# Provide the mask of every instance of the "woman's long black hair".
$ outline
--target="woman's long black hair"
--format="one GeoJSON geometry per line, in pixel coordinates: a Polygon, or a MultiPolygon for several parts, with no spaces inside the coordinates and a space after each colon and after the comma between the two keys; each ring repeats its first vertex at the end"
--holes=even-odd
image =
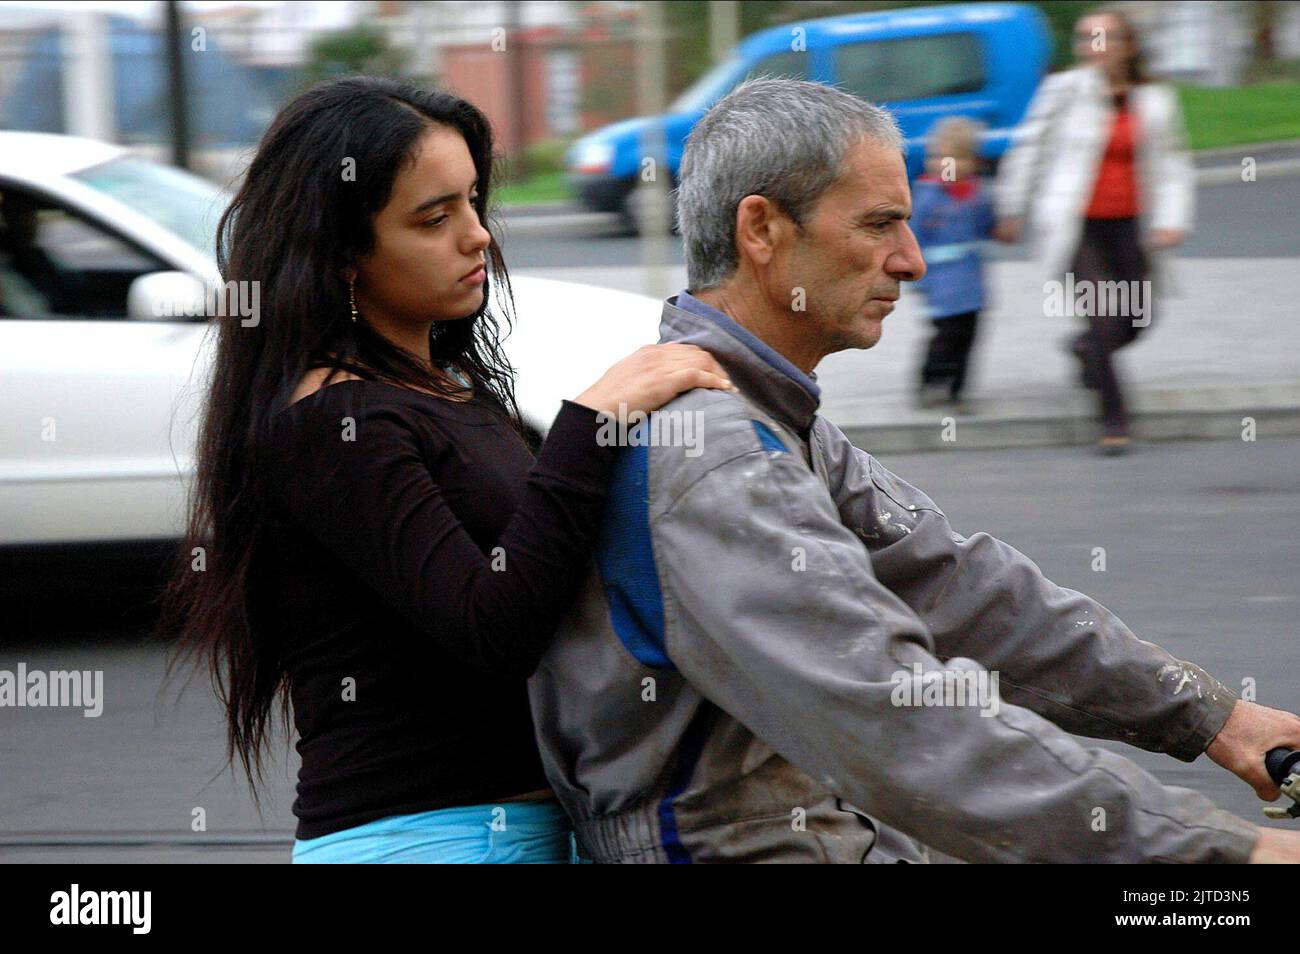
{"type": "MultiPolygon", "coordinates": [[[[239,756],[256,800],[271,713],[277,702],[287,732],[290,702],[279,631],[263,621],[258,565],[272,499],[265,464],[270,423],[310,367],[344,368],[366,378],[442,393],[457,389],[420,358],[394,345],[362,321],[352,322],[344,269],[374,246],[373,218],[387,203],[398,171],[413,160],[418,141],[435,123],[458,130],[464,138],[478,173],[476,209],[487,226],[493,156],[492,134],[486,118],[475,106],[446,92],[425,90],[388,78],[354,76],[328,81],[300,93],[280,111],[265,134],[240,189],[218,224],[217,261],[224,282],[258,282],[261,313],[247,326],[237,317],[217,318],[215,358],[199,433],[187,531],[163,600],[161,634],[178,639],[167,672],[184,657],[207,667],[216,693],[227,710],[227,764],[239,756]]],[[[484,306],[464,319],[435,322],[429,336],[432,364],[451,361],[519,427],[510,368],[501,351],[499,328],[489,309],[491,287],[484,285],[484,306]]],[[[488,250],[488,281],[502,284],[496,299],[512,311],[507,273],[495,237],[488,250]]]]}

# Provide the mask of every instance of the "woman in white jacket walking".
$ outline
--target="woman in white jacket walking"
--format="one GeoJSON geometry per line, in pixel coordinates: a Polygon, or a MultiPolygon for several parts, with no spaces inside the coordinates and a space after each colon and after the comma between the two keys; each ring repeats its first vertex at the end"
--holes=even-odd
{"type": "MultiPolygon", "coordinates": [[[[1105,453],[1122,453],[1129,441],[1127,405],[1111,359],[1114,352],[1134,340],[1152,319],[1151,287],[1159,285],[1159,253],[1180,244],[1191,226],[1195,189],[1193,168],[1187,153],[1176,91],[1149,81],[1144,71],[1140,43],[1131,21],[1122,11],[1107,8],[1082,16],[1075,28],[1075,53],[1080,66],[1044,78],[1001,166],[997,189],[998,239],[1012,243],[1021,237],[1026,216],[1031,216],[1046,280],[1063,281],[1066,313],[1087,317],[1088,329],[1071,341],[1070,350],[1080,360],[1084,385],[1098,391],[1103,432],[1101,447],[1105,453]]],[[[1063,296],[1052,296],[1045,284],[1045,312],[1063,296]]]]}

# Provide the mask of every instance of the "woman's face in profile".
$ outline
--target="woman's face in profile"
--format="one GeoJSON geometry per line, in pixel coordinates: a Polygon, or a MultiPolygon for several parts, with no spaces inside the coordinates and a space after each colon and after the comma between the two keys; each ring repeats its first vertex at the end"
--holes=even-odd
{"type": "MultiPolygon", "coordinates": [[[[359,312],[388,325],[420,324],[462,318],[476,312],[483,302],[483,281],[463,278],[484,263],[491,237],[480,221],[472,200],[477,197],[477,171],[463,136],[451,127],[436,124],[421,136],[413,158],[398,171],[387,205],[374,217],[375,244],[369,253],[357,260],[356,297],[359,312]]],[[[366,175],[364,167],[356,169],[357,176],[366,175]]]]}

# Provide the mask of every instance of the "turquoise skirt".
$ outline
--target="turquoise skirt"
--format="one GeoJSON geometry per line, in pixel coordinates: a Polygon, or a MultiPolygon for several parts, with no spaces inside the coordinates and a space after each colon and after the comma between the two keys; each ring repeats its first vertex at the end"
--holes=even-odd
{"type": "Polygon", "coordinates": [[[315,838],[294,841],[292,863],[571,864],[585,860],[578,857],[570,821],[556,799],[454,807],[406,815],[392,816],[315,838]]]}

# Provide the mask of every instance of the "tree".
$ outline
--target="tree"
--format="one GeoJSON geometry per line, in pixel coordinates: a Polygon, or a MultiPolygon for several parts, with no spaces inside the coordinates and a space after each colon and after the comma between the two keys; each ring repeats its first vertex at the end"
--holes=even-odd
{"type": "Polygon", "coordinates": [[[317,37],[310,45],[307,64],[304,68],[305,79],[310,82],[350,73],[365,73],[403,77],[407,59],[402,52],[391,47],[384,30],[368,25],[358,25],[317,37]]]}

